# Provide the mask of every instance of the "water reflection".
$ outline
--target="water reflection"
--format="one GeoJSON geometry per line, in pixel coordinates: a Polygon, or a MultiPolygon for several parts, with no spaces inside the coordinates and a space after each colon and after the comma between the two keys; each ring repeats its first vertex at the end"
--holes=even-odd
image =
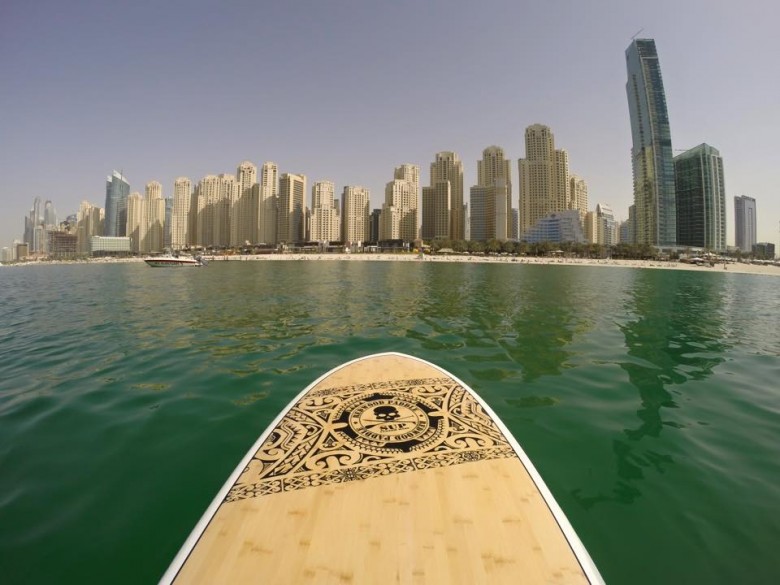
{"type": "Polygon", "coordinates": [[[518,307],[512,323],[514,335],[503,338],[502,345],[512,359],[523,366],[523,380],[529,382],[546,375],[559,375],[564,368],[571,367],[567,362],[573,354],[568,348],[575,336],[587,330],[591,324],[587,317],[588,307],[579,296],[584,273],[574,270],[543,266],[529,269],[528,273],[522,273],[523,278],[518,282],[518,307]]]}
{"type": "Polygon", "coordinates": [[[690,380],[702,380],[713,375],[715,368],[725,360],[725,355],[731,346],[725,340],[725,322],[723,305],[724,281],[718,277],[703,277],[685,272],[641,270],[633,272],[633,285],[624,307],[629,319],[619,326],[624,336],[629,359],[619,364],[626,373],[631,384],[639,395],[640,407],[636,412],[639,423],[623,430],[623,437],[612,440],[618,478],[611,493],[588,497],[574,493],[580,503],[587,508],[604,501],[631,502],[642,494],[636,482],[645,478],[645,473],[651,469],[661,473],[676,462],[671,455],[663,452],[663,443],[651,443],[655,448],[640,448],[638,443],[647,437],[658,439],[665,428],[684,428],[688,423],[685,413],[679,413],[684,384],[690,380]]]}
{"type": "Polygon", "coordinates": [[[636,413],[641,422],[639,427],[625,430],[626,437],[637,441],[646,435],[658,437],[664,425],[677,426],[676,422],[663,420],[662,409],[679,407],[673,396],[673,387],[678,386],[690,379],[700,380],[712,375],[714,368],[724,361],[724,353],[730,348],[724,341],[724,324],[722,304],[723,282],[720,278],[707,278],[682,272],[637,271],[630,303],[626,308],[635,318],[620,327],[624,334],[629,355],[638,359],[620,364],[639,393],[642,408],[636,413]]]}

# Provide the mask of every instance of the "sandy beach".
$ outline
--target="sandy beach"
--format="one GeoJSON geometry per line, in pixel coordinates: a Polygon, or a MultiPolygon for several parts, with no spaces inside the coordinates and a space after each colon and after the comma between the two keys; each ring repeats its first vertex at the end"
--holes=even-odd
{"type": "Polygon", "coordinates": [[[279,254],[236,256],[205,256],[212,261],[344,261],[407,262],[446,262],[517,264],[560,266],[590,266],[674,270],[687,270],[699,272],[729,272],[743,274],[754,274],[772,276],[780,276],[780,266],[739,263],[717,264],[713,267],[706,265],[701,266],[675,261],[616,260],[612,259],[551,258],[454,255],[426,255],[422,258],[412,253],[383,254],[373,253],[358,253],[348,254],[330,253],[326,254],[312,253],[301,254],[293,253],[279,254]]]}
{"type": "MultiPolygon", "coordinates": [[[[280,254],[245,255],[203,255],[210,262],[233,261],[259,262],[290,261],[310,261],[383,262],[490,263],[524,265],[617,267],[670,270],[686,270],[698,272],[717,272],[774,276],[780,276],[780,266],[740,263],[717,264],[712,267],[705,265],[701,266],[675,261],[627,260],[605,259],[555,258],[458,255],[426,255],[422,257],[413,253],[284,253],[280,254]]],[[[132,263],[143,263],[143,258],[95,258],[97,259],[67,261],[45,260],[1,265],[4,267],[25,267],[47,265],[132,263]]]]}

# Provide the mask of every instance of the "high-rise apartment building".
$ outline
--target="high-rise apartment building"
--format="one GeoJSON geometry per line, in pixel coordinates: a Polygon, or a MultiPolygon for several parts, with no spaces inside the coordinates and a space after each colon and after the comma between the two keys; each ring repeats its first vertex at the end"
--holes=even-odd
{"type": "Polygon", "coordinates": [[[483,151],[483,158],[477,162],[478,178],[477,185],[472,187],[470,191],[471,204],[470,215],[470,239],[478,241],[493,239],[508,240],[511,236],[511,198],[512,190],[510,161],[504,157],[504,152],[502,148],[497,146],[490,146],[483,151]]]}
{"type": "Polygon", "coordinates": [[[58,229],[58,223],[57,214],[52,201],[48,200],[44,204],[43,221],[44,227],[46,231],[58,229]]]}
{"type": "Polygon", "coordinates": [[[272,245],[277,244],[277,236],[276,232],[278,220],[278,199],[279,189],[278,168],[276,164],[272,162],[265,162],[262,167],[259,185],[258,205],[257,236],[257,242],[272,245]]]}
{"type": "Polygon", "coordinates": [[[146,185],[145,196],[145,202],[147,213],[147,235],[143,252],[156,253],[161,253],[164,249],[165,204],[162,194],[162,185],[156,181],[152,181],[146,185]]]}
{"type": "Polygon", "coordinates": [[[345,186],[342,193],[342,240],[347,246],[361,244],[370,241],[371,234],[370,225],[370,197],[369,190],[360,186],[345,186]]]}
{"type": "Polygon", "coordinates": [[[677,224],[677,242],[679,246],[689,246],[718,251],[726,250],[726,201],[723,162],[718,150],[706,144],[702,144],[674,157],[676,194],[677,224]]]}
{"type": "Polygon", "coordinates": [[[291,244],[305,241],[305,210],[306,176],[289,173],[283,173],[279,179],[278,218],[276,233],[277,242],[291,244]]]}
{"type": "Polygon", "coordinates": [[[335,184],[330,181],[317,181],[312,188],[312,201],[310,225],[310,240],[320,242],[334,242],[341,240],[341,221],[340,212],[335,203],[335,184]]]}
{"type": "Polygon", "coordinates": [[[583,230],[586,242],[592,244],[598,243],[598,219],[596,211],[588,211],[585,216],[583,223],[583,230]]]}
{"type": "Polygon", "coordinates": [[[127,199],[130,193],[130,186],[124,175],[114,170],[107,178],[105,206],[104,235],[109,237],[126,236],[127,216],[127,199]]]}
{"type": "Polygon", "coordinates": [[[45,234],[45,229],[43,213],[41,206],[41,197],[34,197],[33,205],[27,217],[25,217],[25,227],[23,240],[28,246],[28,253],[32,254],[44,252],[47,244],[45,234]]]}
{"type": "Polygon", "coordinates": [[[171,251],[172,237],[172,227],[173,205],[173,197],[166,197],[164,200],[164,232],[163,241],[164,249],[171,251]]]}
{"type": "Polygon", "coordinates": [[[626,51],[628,81],[626,85],[632,133],[632,162],[636,224],[636,242],[660,247],[675,246],[677,241],[677,218],[672,144],[667,105],[655,41],[651,39],[635,39],[626,51]]]}
{"type": "Polygon", "coordinates": [[[77,254],[81,256],[85,256],[90,254],[90,244],[92,236],[99,236],[104,233],[103,220],[104,209],[94,206],[86,201],[82,201],[77,214],[77,224],[76,228],[77,242],[77,254]]]}
{"type": "Polygon", "coordinates": [[[203,246],[229,246],[231,234],[230,228],[231,222],[230,212],[232,203],[236,200],[239,186],[234,175],[230,174],[221,174],[217,176],[209,174],[199,182],[195,194],[196,233],[195,244],[203,246]]]}
{"type": "Polygon", "coordinates": [[[734,197],[735,213],[735,245],[743,252],[751,252],[754,246],[757,242],[757,230],[756,199],[744,195],[734,197]]]}
{"type": "Polygon", "coordinates": [[[449,238],[452,231],[452,224],[451,217],[453,213],[452,198],[452,185],[450,181],[439,181],[434,185],[422,188],[422,220],[421,237],[426,241],[449,238]]]}
{"type": "Polygon", "coordinates": [[[419,166],[410,164],[404,164],[394,170],[394,180],[386,184],[385,195],[385,201],[382,207],[379,230],[379,240],[401,239],[407,242],[414,242],[418,236],[419,176],[419,166]]]}
{"type": "MultiPolygon", "coordinates": [[[[444,214],[449,217],[449,223],[445,235],[435,236],[436,237],[444,237],[455,240],[465,240],[465,215],[463,181],[463,164],[456,153],[448,151],[436,153],[435,159],[430,166],[430,186],[433,199],[443,203],[442,196],[448,190],[439,184],[448,183],[450,196],[447,210],[436,206],[430,210],[436,215],[431,218],[433,224],[439,225],[444,221],[444,214]]],[[[426,235],[426,224],[432,224],[426,221],[426,196],[424,187],[423,192],[423,210],[422,214],[423,234],[424,239],[431,237],[426,235]]],[[[442,234],[442,230],[438,228],[433,231],[442,234]]],[[[428,231],[432,230],[429,226],[428,231]]]]}
{"type": "Polygon", "coordinates": [[[570,174],[569,185],[569,204],[567,209],[574,209],[578,210],[580,217],[583,222],[588,209],[588,187],[586,181],[582,178],[575,174],[570,174]]]}
{"type": "Polygon", "coordinates": [[[178,177],[174,182],[173,207],[171,217],[171,247],[175,250],[180,250],[192,243],[189,218],[192,201],[192,184],[189,178],[185,177],[178,177]]]}
{"type": "Polygon", "coordinates": [[[618,223],[615,219],[614,214],[611,207],[606,204],[600,203],[596,205],[596,218],[597,234],[596,243],[608,246],[617,245],[619,236],[618,223]]]}
{"type": "Polygon", "coordinates": [[[132,252],[137,253],[147,253],[148,211],[143,196],[138,192],[133,192],[128,196],[126,206],[126,213],[127,219],[125,233],[130,239],[130,247],[132,252]]]}
{"type": "Polygon", "coordinates": [[[259,185],[257,179],[257,167],[249,161],[244,161],[238,166],[237,173],[237,198],[231,205],[231,246],[240,246],[248,242],[253,243],[257,242],[259,217],[258,201],[259,197],[259,185]]]}
{"type": "Polygon", "coordinates": [[[528,127],[525,132],[526,159],[518,159],[519,185],[520,232],[522,237],[538,222],[549,215],[574,208],[570,197],[570,179],[568,163],[568,153],[564,150],[556,150],[553,135],[549,127],[541,124],[535,124],[528,127]]]}

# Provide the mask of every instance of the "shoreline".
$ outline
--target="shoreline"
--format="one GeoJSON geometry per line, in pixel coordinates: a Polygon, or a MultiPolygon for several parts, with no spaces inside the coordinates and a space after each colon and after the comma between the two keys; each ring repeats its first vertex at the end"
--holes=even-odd
{"type": "MultiPolygon", "coordinates": [[[[780,276],[780,266],[751,264],[735,262],[726,264],[717,264],[713,267],[706,265],[701,266],[674,261],[562,258],[483,256],[426,255],[422,258],[412,253],[350,253],[285,253],[283,254],[215,256],[203,256],[210,262],[233,261],[257,262],[292,261],[402,262],[467,263],[480,263],[522,265],[580,266],[620,267],[644,269],[685,270],[699,272],[710,272],[780,276]]],[[[102,258],[86,260],[46,260],[0,265],[4,267],[24,267],[50,265],[141,263],[144,258],[102,258]]]]}

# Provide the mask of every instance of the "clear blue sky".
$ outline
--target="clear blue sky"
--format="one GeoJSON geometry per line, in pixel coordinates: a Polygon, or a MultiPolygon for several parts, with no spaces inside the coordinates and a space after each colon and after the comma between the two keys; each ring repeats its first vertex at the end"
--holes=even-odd
{"type": "Polygon", "coordinates": [[[1,0],[0,15],[0,246],[22,235],[24,218],[36,196],[53,201],[60,218],[76,211],[81,200],[104,206],[105,178],[114,168],[123,171],[134,191],[157,179],[169,197],[176,176],[189,176],[195,183],[207,174],[234,173],[242,160],[278,162],[281,172],[305,173],[311,182],[330,178],[340,193],[345,184],[369,187],[372,207],[379,207],[395,166],[407,162],[421,165],[423,185],[429,183],[428,167],[437,151],[453,150],[464,160],[466,189],[476,181],[476,162],[487,145],[501,145],[511,160],[515,184],[518,158],[525,156],[524,129],[538,122],[552,127],[557,147],[569,151],[570,169],[589,183],[589,206],[607,202],[623,220],[632,201],[630,146],[624,51],[637,31],[657,42],[666,90],[674,149],[684,149],[705,142],[719,149],[725,161],[729,244],[733,244],[733,196],[745,194],[757,198],[759,240],[778,242],[780,205],[778,133],[780,129],[780,70],[776,27],[780,17],[780,3],[773,0],[717,3],[707,0],[548,0],[541,2],[476,0],[403,0],[221,1],[1,0]]]}

